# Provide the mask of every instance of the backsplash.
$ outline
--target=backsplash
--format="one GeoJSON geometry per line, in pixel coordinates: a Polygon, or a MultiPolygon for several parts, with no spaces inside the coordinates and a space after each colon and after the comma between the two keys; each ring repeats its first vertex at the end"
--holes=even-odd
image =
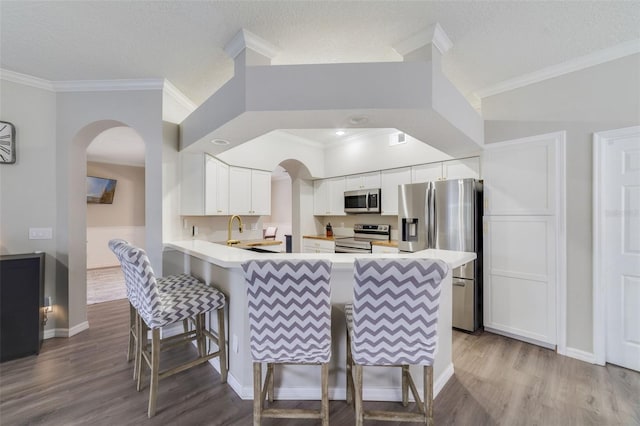
{"type": "MultiPolygon", "coordinates": [[[[180,239],[184,240],[193,239],[205,240],[215,242],[222,242],[228,240],[228,223],[230,216],[182,216],[182,225],[180,239]],[[194,225],[197,229],[197,235],[192,235],[194,225]]],[[[262,217],[254,216],[241,216],[243,224],[243,232],[239,233],[237,220],[234,220],[232,227],[232,239],[249,240],[262,239],[263,231],[262,217]]]]}

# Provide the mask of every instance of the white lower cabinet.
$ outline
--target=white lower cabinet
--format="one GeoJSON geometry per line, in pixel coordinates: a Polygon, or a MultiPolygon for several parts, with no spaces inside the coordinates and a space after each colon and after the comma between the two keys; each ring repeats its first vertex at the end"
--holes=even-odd
{"type": "Polygon", "coordinates": [[[325,240],[310,238],[303,238],[303,253],[335,253],[335,242],[330,240],[325,240]]]}
{"type": "Polygon", "coordinates": [[[397,247],[393,247],[377,245],[373,244],[375,245],[372,245],[372,254],[376,254],[395,253],[399,253],[399,249],[397,247]]]}

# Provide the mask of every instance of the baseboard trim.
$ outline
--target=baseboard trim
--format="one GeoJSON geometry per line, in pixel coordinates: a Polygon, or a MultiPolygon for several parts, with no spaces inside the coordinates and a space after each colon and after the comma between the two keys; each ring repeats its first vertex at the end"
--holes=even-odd
{"type": "Polygon", "coordinates": [[[48,339],[58,337],[62,337],[66,338],[71,337],[85,330],[89,329],[89,325],[88,321],[85,321],[69,329],[65,328],[59,328],[44,330],[43,339],[48,339]]]}
{"type": "MultiPolygon", "coordinates": [[[[312,388],[301,388],[294,387],[290,388],[275,388],[275,399],[282,400],[321,400],[320,389],[316,387],[312,388]]],[[[374,388],[364,388],[363,399],[369,401],[385,401],[398,402],[402,400],[401,389],[384,387],[374,388]]],[[[228,378],[227,383],[242,400],[249,400],[253,399],[253,387],[242,387],[238,381],[232,374],[228,374],[228,378]]],[[[450,363],[445,370],[434,382],[434,399],[454,374],[454,368],[453,363],[450,363]]],[[[328,393],[330,400],[346,400],[346,389],[343,387],[330,387],[328,393]]],[[[208,362],[219,372],[219,361],[216,357],[208,362]]],[[[418,386],[418,392],[422,394],[422,388],[418,386]]]]}
{"type": "MultiPolygon", "coordinates": [[[[597,364],[595,355],[593,352],[589,352],[574,348],[566,348],[564,355],[582,361],[592,364],[597,364]]],[[[603,365],[605,364],[600,364],[603,365]]]]}

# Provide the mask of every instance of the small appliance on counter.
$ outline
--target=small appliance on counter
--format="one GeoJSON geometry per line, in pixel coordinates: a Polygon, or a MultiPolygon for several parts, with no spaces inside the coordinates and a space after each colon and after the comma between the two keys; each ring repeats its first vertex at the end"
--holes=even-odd
{"type": "Polygon", "coordinates": [[[399,237],[398,247],[401,252],[414,252],[430,248],[456,251],[475,252],[478,259],[453,270],[453,327],[472,332],[478,329],[482,324],[482,198],[483,182],[474,179],[463,179],[399,185],[399,213],[398,217],[399,237]]]}
{"type": "Polygon", "coordinates": [[[391,226],[387,224],[378,225],[360,224],[354,224],[354,237],[335,238],[335,253],[371,253],[372,251],[371,241],[390,241],[390,236],[391,226]]]}

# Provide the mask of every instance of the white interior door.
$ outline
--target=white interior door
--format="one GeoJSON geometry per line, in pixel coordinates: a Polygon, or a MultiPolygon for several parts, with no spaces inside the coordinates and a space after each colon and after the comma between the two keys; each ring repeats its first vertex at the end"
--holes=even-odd
{"type": "Polygon", "coordinates": [[[635,370],[640,372],[640,126],[635,131],[606,140],[603,145],[602,204],[600,218],[603,228],[602,251],[602,276],[606,294],[606,361],[618,365],[635,370]]]}

